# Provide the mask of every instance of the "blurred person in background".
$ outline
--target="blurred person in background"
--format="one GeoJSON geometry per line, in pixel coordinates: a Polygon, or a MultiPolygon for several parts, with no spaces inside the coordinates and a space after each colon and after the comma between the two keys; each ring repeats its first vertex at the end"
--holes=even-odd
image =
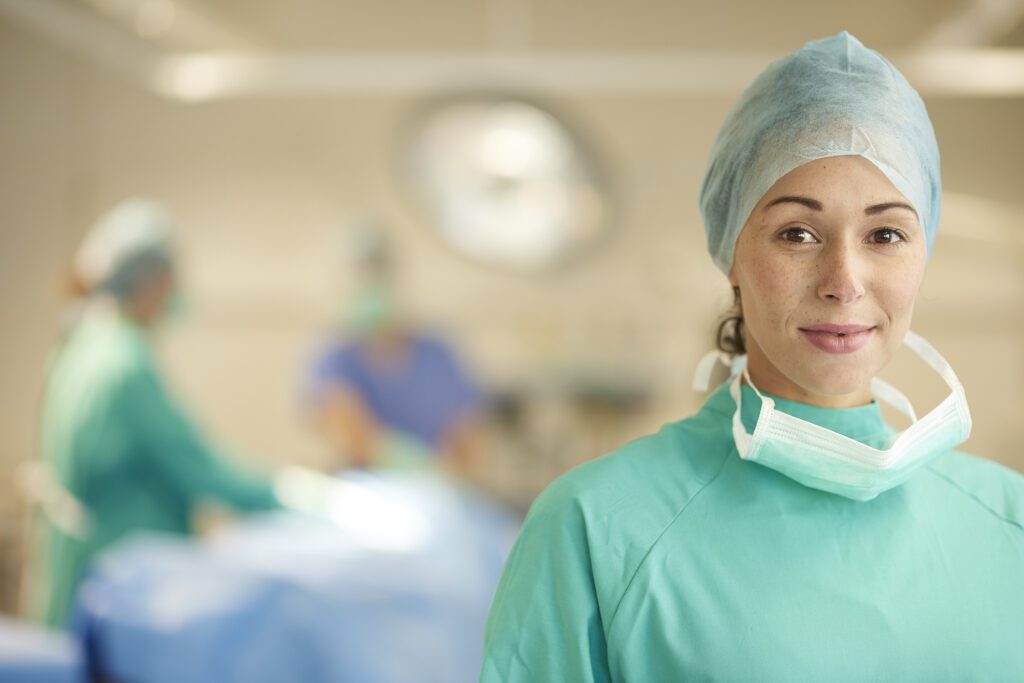
{"type": "Polygon", "coordinates": [[[42,467],[50,483],[44,505],[45,521],[36,554],[32,606],[37,617],[54,626],[64,626],[83,572],[97,554],[128,533],[139,530],[190,534],[194,509],[204,500],[217,501],[240,510],[270,510],[280,505],[268,481],[235,466],[204,438],[165,386],[152,354],[151,337],[170,311],[176,296],[175,259],[171,243],[173,221],[163,205],[133,198],[116,206],[94,226],[75,255],[72,271],[83,299],[51,362],[42,413],[42,467]]]}
{"type": "Polygon", "coordinates": [[[845,32],[807,45],[762,73],[741,97],[715,141],[700,200],[709,252],[736,292],[737,314],[723,327],[716,356],[733,365],[733,376],[710,395],[698,413],[563,476],[535,502],[508,562],[489,617],[482,683],[704,680],[845,681],[1024,680],[1024,477],[1000,465],[952,450],[968,438],[972,424],[963,389],[948,362],[908,327],[941,215],[938,145],[923,101],[891,63],[845,32]],[[903,343],[944,380],[948,395],[919,420],[905,397],[876,377],[903,343]],[[912,426],[899,433],[885,423],[873,395],[905,413],[912,426]]]}
{"type": "Polygon", "coordinates": [[[355,291],[339,327],[324,350],[314,359],[306,380],[306,401],[316,429],[324,437],[341,469],[432,463],[437,460],[444,469],[458,477],[473,480],[478,463],[481,392],[462,366],[453,350],[442,339],[415,328],[403,314],[396,289],[397,269],[392,248],[380,225],[362,219],[354,225],[347,244],[356,281],[355,291]]]}

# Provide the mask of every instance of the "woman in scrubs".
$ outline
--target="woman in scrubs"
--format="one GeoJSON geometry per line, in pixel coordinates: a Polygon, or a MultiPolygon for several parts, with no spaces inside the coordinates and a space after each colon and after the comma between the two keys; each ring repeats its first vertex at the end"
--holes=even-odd
{"type": "Polygon", "coordinates": [[[1024,477],[996,464],[952,450],[970,434],[970,414],[957,376],[936,351],[909,330],[914,304],[937,228],[941,197],[937,143],[922,101],[898,71],[880,55],[845,33],[807,45],[764,71],[744,93],[716,140],[700,201],[711,255],[736,290],[739,315],[719,343],[735,357],[733,379],[714,390],[698,413],[571,472],[552,485],[535,503],[505,570],[488,622],[482,681],[721,681],[1024,680],[1024,477]],[[919,419],[898,391],[874,379],[903,342],[946,382],[949,397],[919,419]],[[873,396],[906,412],[914,424],[900,434],[885,424],[873,396]]]}
{"type": "Polygon", "coordinates": [[[130,532],[144,530],[185,534],[192,530],[191,514],[199,502],[212,499],[243,510],[271,509],[279,505],[270,483],[233,465],[204,439],[166,389],[152,356],[150,335],[167,313],[174,293],[173,260],[170,245],[171,218],[161,206],[145,200],[130,200],[115,207],[90,232],[75,258],[75,273],[89,297],[54,357],[43,407],[42,434],[43,459],[63,500],[71,500],[80,511],[75,525],[50,514],[36,562],[34,606],[37,616],[52,626],[64,626],[79,583],[90,561],[102,550],[130,532]]]}

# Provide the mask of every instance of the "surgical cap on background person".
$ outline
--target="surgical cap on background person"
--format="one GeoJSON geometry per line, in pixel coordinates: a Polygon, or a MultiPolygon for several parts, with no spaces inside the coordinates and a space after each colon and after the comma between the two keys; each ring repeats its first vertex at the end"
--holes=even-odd
{"type": "Polygon", "coordinates": [[[141,285],[156,273],[165,271],[171,266],[173,259],[171,239],[174,223],[169,211],[161,204],[150,200],[134,198],[120,203],[99,219],[84,239],[74,259],[74,268],[78,277],[89,292],[105,292],[120,298],[131,296],[141,285]]]}
{"type": "Polygon", "coordinates": [[[714,144],[699,200],[709,247],[714,263],[727,275],[731,269],[736,240],[758,201],[780,178],[801,165],[821,158],[853,155],[865,157],[879,168],[917,211],[930,255],[941,212],[940,162],[936,138],[923,101],[898,70],[880,54],[869,49],[846,31],[832,37],[811,42],[790,56],[767,67],[744,92],[726,120],[714,144]]]}
{"type": "Polygon", "coordinates": [[[360,214],[347,218],[340,234],[344,265],[363,272],[388,273],[394,264],[394,253],[385,224],[379,219],[371,215],[360,214]]]}

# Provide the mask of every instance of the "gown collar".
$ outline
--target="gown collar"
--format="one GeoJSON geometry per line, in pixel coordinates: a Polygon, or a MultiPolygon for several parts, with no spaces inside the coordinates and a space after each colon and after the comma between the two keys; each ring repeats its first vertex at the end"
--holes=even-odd
{"type": "MultiPolygon", "coordinates": [[[[878,402],[874,401],[864,406],[840,409],[824,408],[780,398],[766,392],[761,392],[775,400],[777,410],[820,426],[875,448],[884,448],[892,431],[884,422],[878,402]]],[[[731,418],[735,411],[735,403],[729,391],[729,383],[724,383],[709,396],[702,409],[731,418]]],[[[742,384],[742,421],[748,432],[752,432],[756,425],[761,405],[761,398],[747,385],[742,384]]]]}

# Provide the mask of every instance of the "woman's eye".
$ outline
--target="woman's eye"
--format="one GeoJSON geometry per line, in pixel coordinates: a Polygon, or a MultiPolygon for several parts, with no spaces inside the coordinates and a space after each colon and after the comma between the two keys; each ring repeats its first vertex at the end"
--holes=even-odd
{"type": "Polygon", "coordinates": [[[808,243],[815,242],[816,240],[813,234],[806,229],[793,227],[785,230],[779,235],[786,241],[798,243],[808,243]]]}
{"type": "Polygon", "coordinates": [[[874,231],[871,235],[870,242],[885,244],[892,244],[904,241],[905,238],[903,234],[898,230],[890,228],[882,228],[874,231]]]}

